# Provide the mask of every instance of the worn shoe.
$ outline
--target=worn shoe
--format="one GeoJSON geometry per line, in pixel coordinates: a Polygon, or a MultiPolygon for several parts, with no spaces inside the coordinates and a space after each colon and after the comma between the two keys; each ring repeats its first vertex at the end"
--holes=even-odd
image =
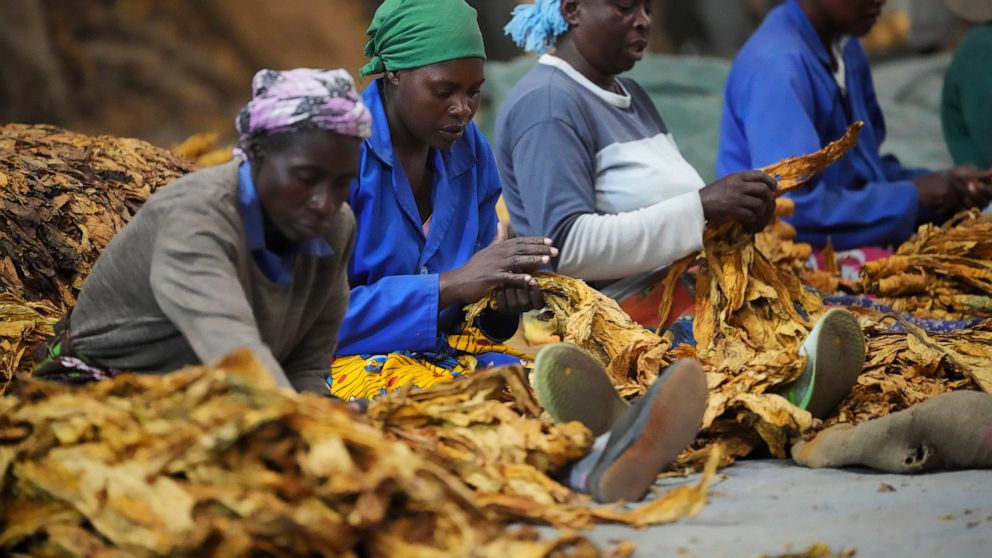
{"type": "Polygon", "coordinates": [[[850,391],[863,369],[866,351],[863,332],[856,318],[848,311],[841,309],[831,309],[819,320],[804,342],[799,353],[807,355],[806,367],[800,377],[786,387],[781,394],[794,405],[807,410],[816,418],[824,419],[850,391]]]}
{"type": "Polygon", "coordinates": [[[654,483],[658,474],[686,448],[698,433],[706,406],[707,384],[700,364],[696,360],[684,359],[671,365],[648,390],[612,428],[608,441],[586,477],[585,490],[599,502],[630,501],[640,500],[654,483]]]}
{"type": "Polygon", "coordinates": [[[567,343],[559,343],[543,347],[537,354],[533,370],[535,389],[538,400],[555,422],[577,421],[583,423],[597,436],[609,431],[630,406],[616,391],[604,369],[590,354],[575,345],[567,343]]]}

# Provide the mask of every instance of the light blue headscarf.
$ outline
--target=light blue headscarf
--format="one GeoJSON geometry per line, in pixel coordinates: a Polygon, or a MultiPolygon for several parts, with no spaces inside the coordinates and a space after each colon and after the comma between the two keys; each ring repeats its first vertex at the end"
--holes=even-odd
{"type": "Polygon", "coordinates": [[[504,28],[504,32],[511,37],[516,44],[527,51],[542,54],[554,47],[555,39],[569,29],[569,24],[562,16],[560,10],[560,0],[535,0],[533,4],[525,4],[517,6],[512,12],[512,19],[504,28]]]}

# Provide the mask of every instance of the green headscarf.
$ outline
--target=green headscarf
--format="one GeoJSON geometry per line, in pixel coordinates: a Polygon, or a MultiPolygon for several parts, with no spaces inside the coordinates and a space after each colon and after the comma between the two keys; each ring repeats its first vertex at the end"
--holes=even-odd
{"type": "Polygon", "coordinates": [[[478,24],[476,11],[463,0],[387,0],[377,9],[367,33],[369,39],[365,47],[365,54],[371,61],[360,69],[360,75],[365,76],[382,73],[388,70],[412,69],[459,58],[486,58],[481,31],[478,24]]]}

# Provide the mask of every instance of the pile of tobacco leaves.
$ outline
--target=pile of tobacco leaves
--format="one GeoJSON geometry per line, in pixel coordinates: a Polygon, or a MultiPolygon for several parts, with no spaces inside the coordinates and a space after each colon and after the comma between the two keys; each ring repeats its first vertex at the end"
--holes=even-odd
{"type": "Polygon", "coordinates": [[[524,531],[505,532],[501,524],[474,501],[474,495],[453,475],[353,416],[344,406],[320,397],[278,391],[263,368],[250,353],[240,353],[209,367],[201,367],[163,376],[127,375],[80,389],[27,381],[18,395],[0,398],[0,549],[5,555],[120,556],[194,555],[199,556],[289,555],[298,556],[423,556],[429,553],[463,556],[595,556],[596,548],[577,536],[542,541],[524,531]]]}
{"type": "Polygon", "coordinates": [[[53,327],[63,312],[46,301],[28,303],[8,292],[0,292],[0,396],[2,396],[15,373],[26,372],[31,366],[30,351],[41,342],[54,334],[53,327]]]}
{"type": "Polygon", "coordinates": [[[0,394],[4,390],[13,372],[30,368],[30,348],[52,333],[52,326],[75,302],[75,298],[96,259],[112,238],[129,220],[151,193],[193,169],[192,163],[142,141],[105,136],[93,137],[75,133],[51,126],[9,124],[0,127],[0,294],[0,394]]]}
{"type": "Polygon", "coordinates": [[[152,193],[195,167],[191,162],[139,140],[105,136],[91,137],[50,126],[9,124],[0,126],[0,284],[0,290],[30,301],[46,300],[63,309],[75,304],[75,297],[99,254],[152,193]]]}
{"type": "Polygon", "coordinates": [[[619,522],[640,526],[669,522],[701,511],[717,464],[717,455],[698,484],[681,486],[637,510],[592,506],[548,476],[587,451],[593,440],[590,432],[578,423],[555,425],[543,421],[519,367],[486,372],[430,392],[403,391],[373,404],[367,418],[328,398],[278,389],[253,355],[243,351],[216,363],[161,376],[127,374],[82,388],[23,379],[0,405],[0,554],[30,556],[239,556],[243,555],[548,557],[601,556],[600,551],[583,537],[566,534],[541,539],[530,529],[505,529],[510,522],[544,523],[567,528],[586,528],[598,522],[619,522]]]}
{"type": "Polygon", "coordinates": [[[895,255],[865,265],[862,272],[862,284],[867,292],[878,295],[881,301],[898,311],[913,314],[919,317],[958,320],[992,316],[992,221],[975,209],[958,215],[941,226],[927,224],[920,227],[914,237],[899,247],[895,255]]]}

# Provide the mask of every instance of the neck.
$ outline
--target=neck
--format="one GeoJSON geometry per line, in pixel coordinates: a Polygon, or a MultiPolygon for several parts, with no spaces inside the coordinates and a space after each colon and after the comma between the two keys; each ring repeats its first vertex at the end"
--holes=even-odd
{"type": "Polygon", "coordinates": [[[819,6],[817,0],[798,0],[799,5],[815,29],[821,41],[832,59],[833,55],[833,51],[832,46],[835,41],[840,38],[841,34],[829,21],[827,16],[819,6]]]}
{"type": "Polygon", "coordinates": [[[263,224],[266,247],[271,251],[281,256],[287,256],[296,252],[297,248],[297,244],[290,240],[278,230],[268,217],[263,208],[263,224]]]}
{"type": "Polygon", "coordinates": [[[394,152],[403,160],[411,158],[421,158],[426,166],[429,149],[427,143],[421,140],[412,133],[403,122],[398,110],[393,96],[389,94],[389,85],[384,83],[380,94],[383,98],[390,133],[390,137],[394,152]]]}
{"type": "Polygon", "coordinates": [[[555,50],[555,55],[568,63],[578,72],[598,86],[606,90],[611,91],[615,91],[615,75],[607,74],[595,68],[579,50],[571,40],[567,36],[562,39],[560,46],[555,50]]]}

